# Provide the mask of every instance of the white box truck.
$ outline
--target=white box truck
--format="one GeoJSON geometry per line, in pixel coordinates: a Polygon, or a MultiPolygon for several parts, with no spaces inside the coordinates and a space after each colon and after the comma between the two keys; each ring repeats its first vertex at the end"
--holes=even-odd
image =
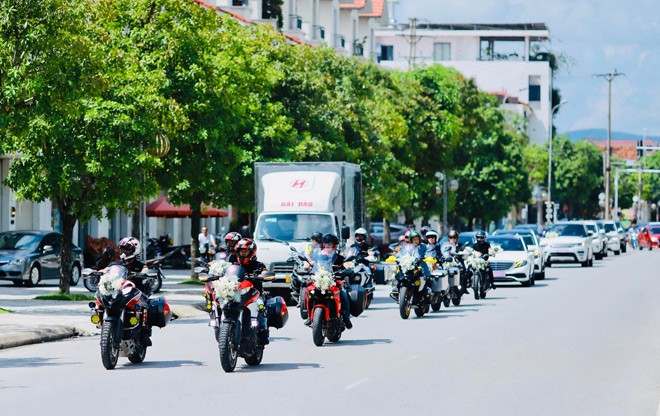
{"type": "Polygon", "coordinates": [[[341,240],[340,246],[346,243],[356,229],[363,226],[365,213],[361,171],[360,165],[343,162],[258,162],[254,164],[255,170],[255,204],[257,217],[254,234],[254,239],[257,245],[257,256],[275,275],[275,280],[264,284],[271,292],[276,291],[289,299],[290,281],[294,263],[288,262],[292,246],[301,253],[307,248],[312,232],[335,233],[341,240]]]}

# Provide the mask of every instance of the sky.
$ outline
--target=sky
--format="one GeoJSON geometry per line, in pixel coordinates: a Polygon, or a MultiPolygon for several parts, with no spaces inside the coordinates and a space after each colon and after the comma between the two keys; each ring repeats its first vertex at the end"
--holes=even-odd
{"type": "Polygon", "coordinates": [[[567,101],[559,110],[555,118],[555,125],[559,133],[590,128],[607,129],[608,82],[594,75],[617,71],[625,74],[612,81],[612,130],[642,135],[646,129],[649,136],[660,136],[660,0],[427,0],[399,0],[394,9],[397,22],[406,23],[409,18],[416,17],[420,22],[441,23],[545,23],[550,31],[552,51],[567,56],[569,64],[561,68],[555,75],[554,87],[560,89],[563,100],[567,101]]]}

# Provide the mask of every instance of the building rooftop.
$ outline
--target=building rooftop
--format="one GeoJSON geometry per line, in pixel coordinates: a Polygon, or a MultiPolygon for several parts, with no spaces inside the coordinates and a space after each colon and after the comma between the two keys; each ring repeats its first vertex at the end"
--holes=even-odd
{"type": "MultiPolygon", "coordinates": [[[[448,23],[433,23],[417,22],[417,29],[449,30],[463,30],[486,31],[500,31],[504,30],[519,31],[549,31],[545,23],[526,23],[506,24],[488,23],[490,24],[467,23],[450,24],[448,23]]],[[[398,26],[406,29],[410,28],[410,24],[402,24],[398,26]]]]}

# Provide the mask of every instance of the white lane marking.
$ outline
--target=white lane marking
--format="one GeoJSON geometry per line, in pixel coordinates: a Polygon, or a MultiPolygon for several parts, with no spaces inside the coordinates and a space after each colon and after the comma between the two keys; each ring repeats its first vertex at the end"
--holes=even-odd
{"type": "Polygon", "coordinates": [[[351,389],[357,386],[358,385],[363,383],[369,380],[369,378],[365,378],[360,380],[345,387],[346,390],[351,389]]]}
{"type": "Polygon", "coordinates": [[[416,355],[413,356],[409,357],[402,361],[404,363],[411,361],[420,357],[416,355]]]}
{"type": "Polygon", "coordinates": [[[659,402],[658,407],[656,412],[656,416],[660,416],[660,404],[659,402]]]}

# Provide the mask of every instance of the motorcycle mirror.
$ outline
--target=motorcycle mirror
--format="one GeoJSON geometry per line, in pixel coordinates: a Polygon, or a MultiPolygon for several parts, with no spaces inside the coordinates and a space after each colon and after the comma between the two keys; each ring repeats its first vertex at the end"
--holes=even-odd
{"type": "Polygon", "coordinates": [[[95,272],[96,272],[96,270],[89,268],[84,268],[82,271],[82,275],[89,275],[95,272]]]}
{"type": "MultiPolygon", "coordinates": [[[[195,270],[196,273],[198,273],[198,277],[199,281],[204,282],[208,282],[210,279],[210,275],[204,273],[198,272],[195,270]]],[[[196,267],[195,269],[197,269],[196,267]]]]}
{"type": "Polygon", "coordinates": [[[265,272],[256,277],[264,280],[265,281],[271,281],[275,279],[275,273],[271,272],[265,272]]]}
{"type": "Polygon", "coordinates": [[[205,267],[198,267],[200,266],[196,267],[193,270],[196,274],[203,273],[207,272],[205,267]]]}

